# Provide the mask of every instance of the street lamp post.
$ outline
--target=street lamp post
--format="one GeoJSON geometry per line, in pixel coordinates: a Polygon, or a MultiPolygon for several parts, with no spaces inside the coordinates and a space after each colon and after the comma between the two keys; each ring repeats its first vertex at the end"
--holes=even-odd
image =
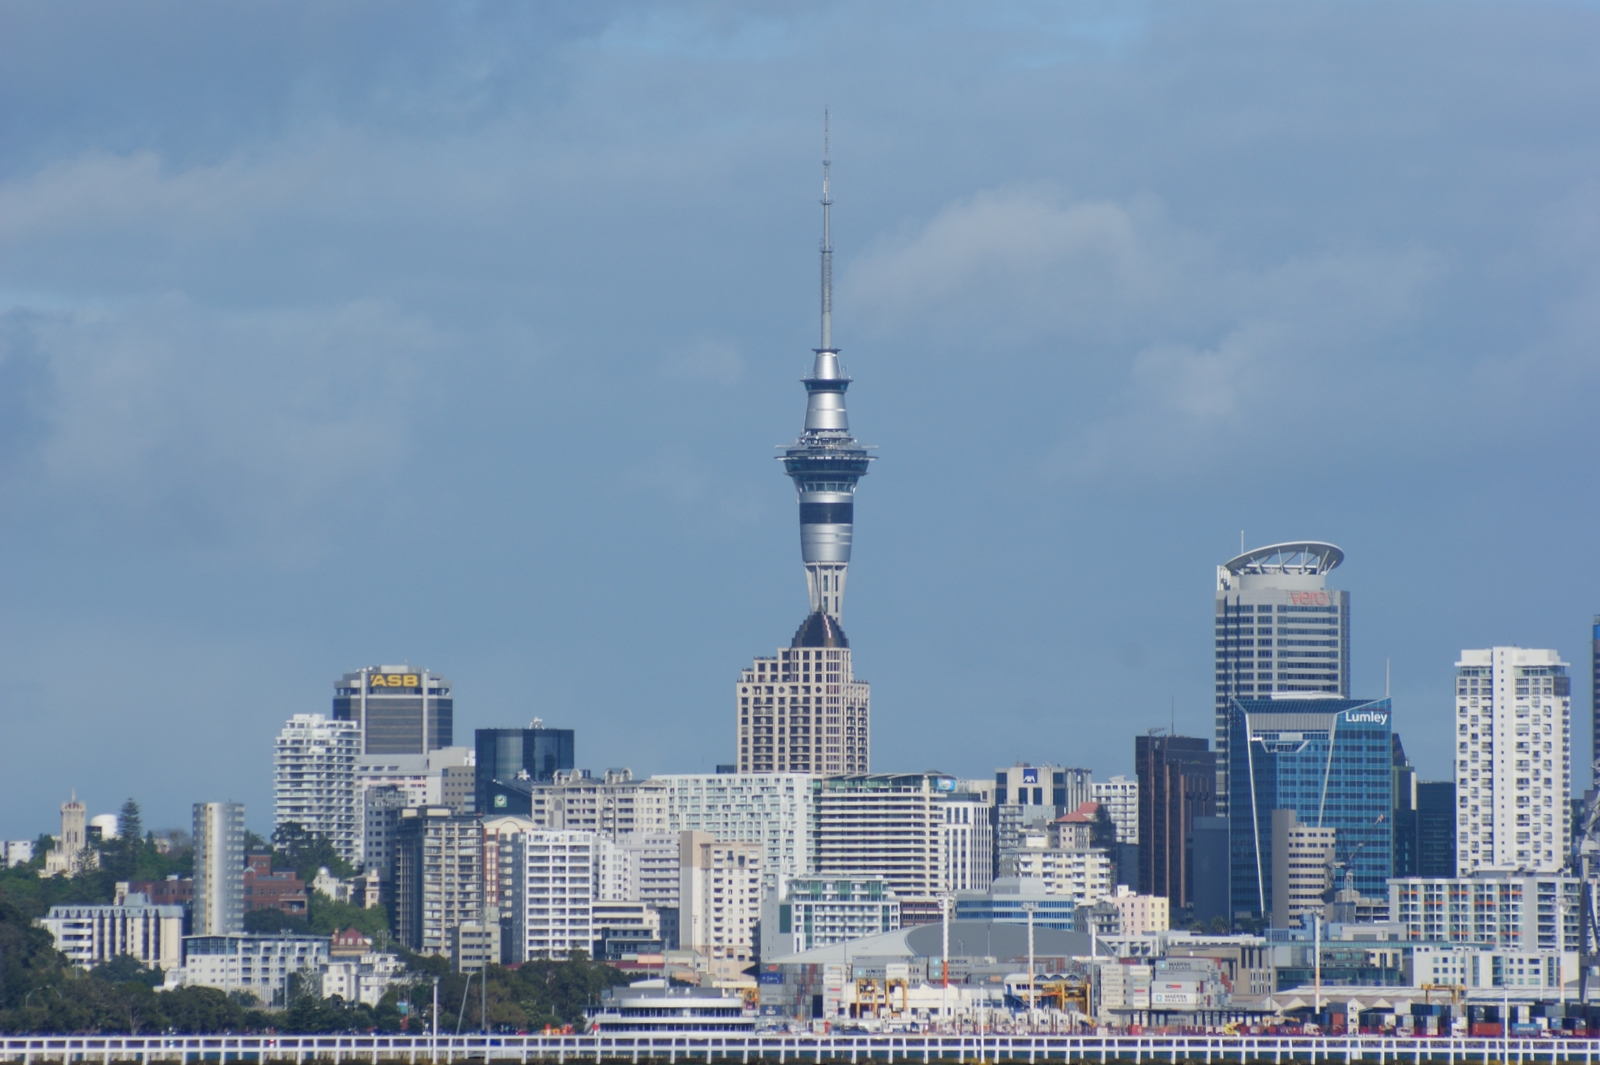
{"type": "Polygon", "coordinates": [[[1037,907],[1037,902],[1025,901],[1021,904],[1027,916],[1028,956],[1028,1022],[1030,1032],[1033,1027],[1033,1013],[1036,1001],[1035,966],[1034,913],[1037,907]]]}

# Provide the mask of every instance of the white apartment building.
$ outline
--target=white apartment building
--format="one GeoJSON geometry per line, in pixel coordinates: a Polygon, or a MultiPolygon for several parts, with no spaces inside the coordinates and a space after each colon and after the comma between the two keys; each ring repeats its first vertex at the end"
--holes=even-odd
{"type": "Polygon", "coordinates": [[[47,915],[35,922],[53,935],[56,949],[65,954],[74,965],[88,969],[109,961],[120,955],[129,955],[145,965],[167,970],[182,966],[183,907],[175,905],[151,905],[147,895],[129,892],[113,905],[60,905],[51,907],[47,915]]]}
{"type": "Polygon", "coordinates": [[[187,986],[212,987],[228,993],[243,992],[252,995],[264,1005],[284,1005],[289,979],[299,971],[317,978],[329,961],[329,939],[325,937],[292,935],[258,935],[242,934],[184,937],[184,966],[168,974],[165,989],[187,986]]]}
{"type": "Polygon", "coordinates": [[[1457,873],[1462,875],[1483,871],[1560,872],[1570,848],[1570,824],[1565,801],[1570,792],[1570,680],[1566,665],[1553,650],[1498,647],[1463,651],[1457,664],[1456,717],[1457,873]]]}
{"type": "Polygon", "coordinates": [[[193,808],[194,880],[191,927],[196,935],[220,936],[243,932],[245,847],[244,806],[238,803],[196,803],[193,808]]]}
{"type": "Polygon", "coordinates": [[[935,900],[956,890],[956,884],[986,884],[992,871],[992,850],[987,850],[975,824],[964,816],[952,815],[948,810],[987,810],[979,797],[960,792],[956,778],[936,773],[852,775],[815,779],[816,812],[814,876],[880,878],[901,901],[903,914],[908,901],[935,900]]]}
{"type": "Polygon", "coordinates": [[[462,923],[479,920],[484,906],[483,828],[475,817],[455,815],[445,806],[409,807],[400,811],[396,843],[395,880],[395,924],[398,942],[419,953],[449,956],[449,930],[462,923]]]}
{"type": "Polygon", "coordinates": [[[31,862],[35,855],[35,841],[29,840],[10,840],[0,842],[0,867],[9,868],[31,862]]]}
{"type": "Polygon", "coordinates": [[[667,832],[665,788],[655,780],[635,780],[630,769],[608,769],[602,777],[591,777],[578,770],[558,771],[552,781],[531,785],[529,819],[540,828],[570,831],[587,831],[612,840],[631,833],[667,832]]]}
{"type": "Polygon", "coordinates": [[[596,902],[638,902],[657,908],[678,906],[680,845],[677,834],[659,833],[637,834],[626,835],[615,841],[597,836],[595,884],[596,902]]]}
{"type": "Polygon", "coordinates": [[[808,877],[788,881],[782,899],[770,895],[762,900],[761,955],[765,962],[789,954],[850,941],[899,929],[901,925],[899,901],[881,879],[830,879],[808,877]]]}
{"type": "Polygon", "coordinates": [[[1116,830],[1116,842],[1120,844],[1138,844],[1138,780],[1121,775],[1115,775],[1105,781],[1096,781],[1091,784],[1092,800],[1106,808],[1116,830]]]}
{"type": "Polygon", "coordinates": [[[367,953],[355,958],[342,958],[330,961],[324,968],[321,975],[321,991],[324,998],[337,997],[348,1003],[358,1002],[376,1008],[389,988],[400,982],[407,969],[398,955],[386,953],[367,953]]]}
{"type": "Polygon", "coordinates": [[[811,867],[814,796],[810,773],[743,773],[712,774],[672,774],[649,778],[665,788],[667,832],[703,831],[720,840],[761,843],[763,849],[763,893],[768,896],[778,896],[785,881],[808,874],[811,867]]]}
{"type": "Polygon", "coordinates": [[[539,959],[565,959],[575,950],[591,951],[595,937],[594,918],[594,884],[597,838],[594,832],[533,829],[512,836],[513,880],[513,960],[520,961],[539,959]]]}
{"type": "Polygon", "coordinates": [[[1502,988],[1509,989],[1544,989],[1559,996],[1564,986],[1576,982],[1579,975],[1579,954],[1575,951],[1514,951],[1446,944],[1419,944],[1412,948],[1412,986],[1437,985],[1459,985],[1471,990],[1502,988]]]}
{"type": "Polygon", "coordinates": [[[354,721],[335,721],[318,714],[298,714],[291,717],[277,736],[274,752],[274,828],[294,822],[307,831],[330,839],[338,856],[349,862],[361,861],[361,808],[355,786],[354,768],[362,745],[361,726],[354,721]]]}
{"type": "Polygon", "coordinates": [[[1575,951],[1580,948],[1581,881],[1576,877],[1484,874],[1468,877],[1442,878],[1398,878],[1389,880],[1389,920],[1403,924],[1407,941],[1488,946],[1504,950],[1575,951]]]}
{"type": "Polygon", "coordinates": [[[870,765],[870,685],[853,677],[849,644],[827,615],[812,614],[802,626],[791,648],[781,649],[772,657],[759,657],[742,672],[734,690],[738,710],[738,766],[740,773],[865,773],[870,765]]]}
{"type": "Polygon", "coordinates": [[[1047,833],[1030,830],[1023,833],[1023,846],[1003,851],[999,858],[1000,877],[1043,881],[1046,894],[1071,898],[1080,906],[1100,902],[1113,894],[1114,881],[1111,858],[1104,849],[1070,849],[1049,846],[1047,833]]]}
{"type": "Polygon", "coordinates": [[[503,915],[512,915],[515,910],[516,871],[514,853],[514,839],[521,834],[539,827],[527,818],[516,816],[503,816],[483,820],[482,825],[483,842],[486,852],[483,872],[485,905],[494,907],[503,915]]]}
{"type": "Polygon", "coordinates": [[[755,958],[755,931],[760,915],[763,846],[756,842],[718,841],[707,832],[680,832],[680,949],[694,950],[705,957],[710,973],[719,980],[739,979],[755,958]]]}
{"type": "Polygon", "coordinates": [[[992,882],[994,865],[993,828],[989,816],[991,807],[982,795],[958,791],[944,796],[940,803],[944,819],[941,829],[941,844],[948,891],[987,891],[992,882]]]}

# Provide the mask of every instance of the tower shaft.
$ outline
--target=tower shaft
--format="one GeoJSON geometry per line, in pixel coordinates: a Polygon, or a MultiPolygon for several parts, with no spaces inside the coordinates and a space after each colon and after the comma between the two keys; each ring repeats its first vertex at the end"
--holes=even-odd
{"type": "Polygon", "coordinates": [[[808,394],[803,433],[780,457],[796,488],[799,503],[802,559],[805,566],[810,612],[825,614],[836,622],[840,619],[853,537],[853,499],[857,481],[864,476],[872,456],[850,435],[845,400],[850,379],[843,371],[832,338],[831,162],[828,157],[826,119],[823,167],[821,265],[821,346],[814,350],[813,370],[802,382],[808,394]]]}

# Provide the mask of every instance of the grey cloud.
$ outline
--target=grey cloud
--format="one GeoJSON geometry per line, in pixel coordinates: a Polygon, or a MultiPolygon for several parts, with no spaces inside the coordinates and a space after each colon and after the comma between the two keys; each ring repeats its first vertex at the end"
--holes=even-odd
{"type": "Polygon", "coordinates": [[[28,411],[39,428],[13,463],[6,495],[60,521],[110,523],[125,536],[175,536],[208,546],[247,546],[275,557],[315,549],[339,504],[363,502],[388,480],[405,449],[420,364],[442,341],[426,324],[379,304],[354,304],[323,310],[231,313],[198,307],[179,294],[122,307],[41,314],[12,311],[6,318],[6,360],[27,355],[44,382],[28,411]]]}

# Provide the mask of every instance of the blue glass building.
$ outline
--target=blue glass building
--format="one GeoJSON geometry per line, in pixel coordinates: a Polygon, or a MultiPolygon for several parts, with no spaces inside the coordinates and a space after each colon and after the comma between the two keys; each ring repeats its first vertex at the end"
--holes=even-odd
{"type": "Polygon", "coordinates": [[[1316,698],[1232,699],[1229,706],[1229,817],[1232,912],[1237,916],[1265,917],[1272,912],[1272,810],[1293,809],[1302,824],[1336,829],[1335,862],[1353,867],[1355,888],[1364,897],[1386,897],[1392,859],[1392,714],[1389,700],[1316,698]]]}

